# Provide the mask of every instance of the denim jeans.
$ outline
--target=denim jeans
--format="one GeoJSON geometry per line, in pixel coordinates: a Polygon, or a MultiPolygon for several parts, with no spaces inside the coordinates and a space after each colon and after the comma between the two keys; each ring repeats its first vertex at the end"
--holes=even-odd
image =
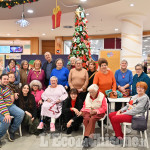
{"type": "Polygon", "coordinates": [[[13,124],[12,122],[11,127],[10,124],[11,123],[7,123],[3,121],[5,117],[3,116],[5,115],[0,114],[0,139],[4,134],[5,136],[5,134],[8,129],[10,125],[10,131],[10,132],[14,133],[19,127],[24,117],[24,111],[15,105],[13,103],[11,106],[7,106],[8,110],[10,114],[10,116],[13,116],[14,117],[13,124]]]}

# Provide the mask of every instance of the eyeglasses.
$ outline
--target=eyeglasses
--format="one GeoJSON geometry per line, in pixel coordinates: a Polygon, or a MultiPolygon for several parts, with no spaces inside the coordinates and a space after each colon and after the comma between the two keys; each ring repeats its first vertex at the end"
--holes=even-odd
{"type": "Polygon", "coordinates": [[[144,88],[142,87],[136,87],[139,89],[144,90],[144,88]]]}
{"type": "Polygon", "coordinates": [[[138,69],[134,69],[137,70],[143,70],[140,68],[138,69]]]}
{"type": "Polygon", "coordinates": [[[40,86],[38,85],[32,85],[35,86],[40,86]]]}

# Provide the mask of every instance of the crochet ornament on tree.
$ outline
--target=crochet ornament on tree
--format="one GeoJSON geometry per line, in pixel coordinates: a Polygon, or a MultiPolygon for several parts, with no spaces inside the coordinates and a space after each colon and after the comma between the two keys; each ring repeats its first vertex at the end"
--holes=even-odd
{"type": "Polygon", "coordinates": [[[88,37],[89,38],[87,29],[86,25],[88,21],[87,21],[84,9],[80,6],[76,9],[75,16],[75,31],[73,35],[72,42],[72,48],[71,46],[70,52],[69,59],[72,57],[80,58],[81,59],[83,63],[83,67],[86,68],[87,68],[87,62],[90,61],[91,57],[91,53],[90,42],[88,41],[88,37]]]}

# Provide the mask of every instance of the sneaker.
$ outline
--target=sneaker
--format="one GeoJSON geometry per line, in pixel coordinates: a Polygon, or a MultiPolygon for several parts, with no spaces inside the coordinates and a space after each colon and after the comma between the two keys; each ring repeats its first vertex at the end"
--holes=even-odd
{"type": "Polygon", "coordinates": [[[40,122],[40,123],[37,128],[38,129],[43,129],[44,124],[42,123],[44,122],[40,122]]]}
{"type": "Polygon", "coordinates": [[[89,146],[89,141],[87,137],[86,136],[83,140],[82,145],[84,148],[88,148],[89,146]]]}
{"type": "Polygon", "coordinates": [[[15,134],[11,132],[9,131],[11,130],[7,130],[7,133],[9,141],[12,142],[15,140],[15,134]]]}
{"type": "Polygon", "coordinates": [[[53,132],[55,131],[55,124],[54,123],[50,123],[50,131],[53,132]]]}
{"type": "Polygon", "coordinates": [[[122,145],[123,143],[123,139],[116,138],[116,140],[112,140],[111,143],[111,144],[116,145],[122,145]]]}
{"type": "Polygon", "coordinates": [[[110,139],[110,141],[114,141],[118,138],[115,136],[111,136],[110,139]]]}

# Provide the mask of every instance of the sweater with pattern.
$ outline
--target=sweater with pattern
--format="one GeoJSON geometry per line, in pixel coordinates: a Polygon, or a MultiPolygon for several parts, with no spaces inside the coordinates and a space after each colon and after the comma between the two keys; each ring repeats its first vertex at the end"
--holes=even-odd
{"type": "Polygon", "coordinates": [[[4,86],[0,85],[0,114],[5,115],[3,116],[10,115],[8,110],[7,106],[11,106],[12,105],[11,96],[11,91],[8,86],[4,86]]]}

